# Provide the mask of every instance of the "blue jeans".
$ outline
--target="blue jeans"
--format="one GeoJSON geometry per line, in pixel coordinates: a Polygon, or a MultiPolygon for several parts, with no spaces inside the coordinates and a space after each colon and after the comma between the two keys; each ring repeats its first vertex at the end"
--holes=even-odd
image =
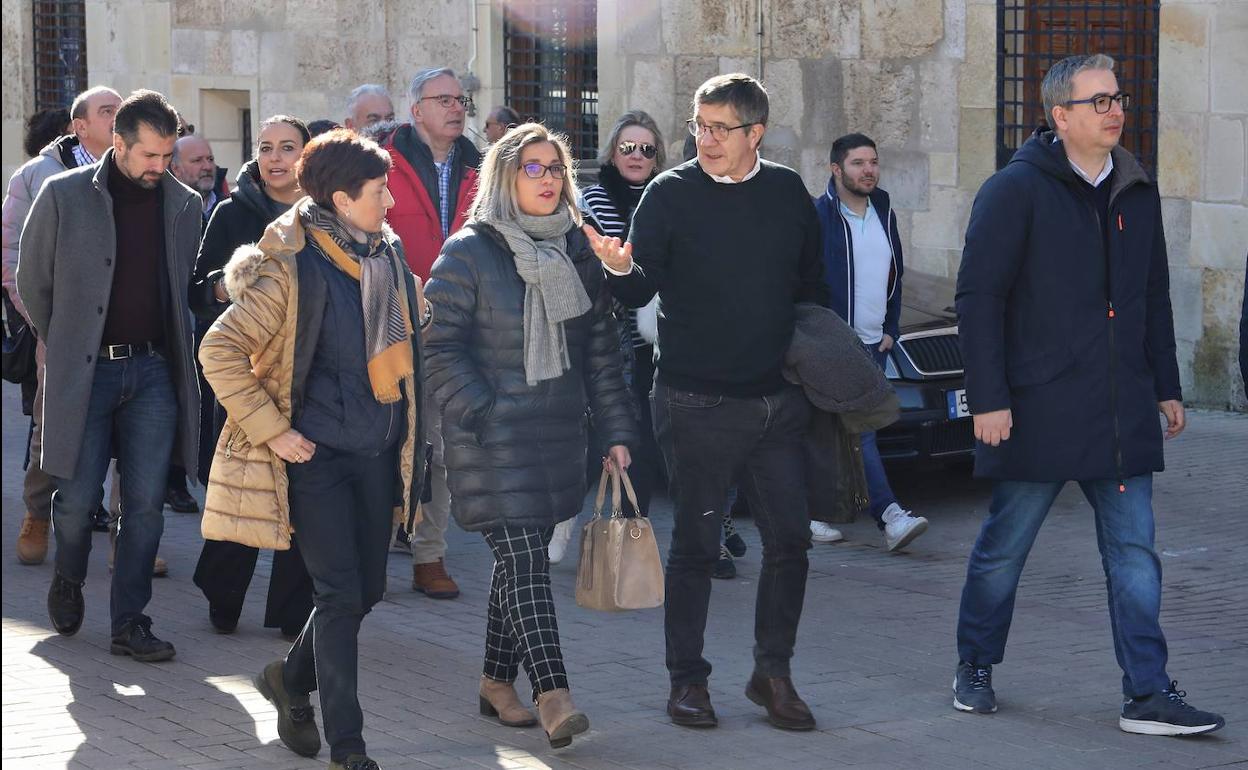
{"type": "MultiPolygon", "coordinates": [[[[876,439],[876,432],[860,433],[864,469],[870,503],[870,512],[880,529],[884,528],[882,514],[889,506],[897,502],[896,497],[891,488],[881,459],[876,439]]],[[[888,353],[879,351],[879,343],[863,346],[879,367],[883,370],[888,353]]]]}
{"type": "MultiPolygon", "coordinates": [[[[1161,591],[1161,565],[1154,549],[1151,473],[1126,479],[1126,492],[1119,492],[1117,481],[1080,481],[1081,489],[1094,510],[1097,539],[1106,578],[1111,626],[1117,662],[1123,671],[1123,694],[1129,698],[1161,691],[1168,686],[1166,643],[1159,622],[1161,591]]],[[[1002,660],[1013,611],[1019,578],[1037,533],[1064,482],[997,481],[994,487],[991,506],[969,560],[966,583],[962,594],[957,633],[958,652],[961,659],[974,664],[996,664],[1002,660]]]]}
{"type": "MultiPolygon", "coordinates": [[[[52,498],[52,520],[57,546],[55,558],[56,570],[65,580],[85,582],[92,541],[91,516],[101,499],[101,491],[115,444],[122,483],[121,509],[110,601],[113,634],[120,633],[128,622],[141,614],[151,598],[152,567],[163,531],[163,512],[168,468],[178,425],[178,405],[166,360],[156,353],[116,361],[97,360],[89,404],[74,476],[56,479],[57,489],[52,498]]],[[[55,415],[45,421],[45,429],[56,430],[55,415]]]]}

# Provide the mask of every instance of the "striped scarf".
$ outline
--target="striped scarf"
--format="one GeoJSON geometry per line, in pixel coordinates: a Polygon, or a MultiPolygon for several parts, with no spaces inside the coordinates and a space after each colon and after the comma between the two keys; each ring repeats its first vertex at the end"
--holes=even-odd
{"type": "Polygon", "coordinates": [[[360,283],[369,380],[376,400],[383,404],[396,403],[401,397],[399,382],[414,373],[414,361],[410,339],[412,331],[406,293],[399,288],[396,270],[397,257],[382,233],[369,233],[363,255],[357,251],[359,245],[334,214],[308,200],[300,209],[300,216],[306,229],[320,251],[331,263],[360,283]]]}

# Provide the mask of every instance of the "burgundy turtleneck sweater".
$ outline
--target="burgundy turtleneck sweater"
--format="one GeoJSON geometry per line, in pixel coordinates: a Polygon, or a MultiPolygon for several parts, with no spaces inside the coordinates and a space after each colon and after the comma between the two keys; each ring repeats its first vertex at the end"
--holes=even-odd
{"type": "Polygon", "coordinates": [[[161,264],[165,256],[161,188],[146,189],[124,175],[113,160],[111,165],[107,176],[109,192],[112,198],[116,243],[116,262],[102,340],[102,345],[121,344],[162,343],[164,335],[161,294],[161,264]]]}

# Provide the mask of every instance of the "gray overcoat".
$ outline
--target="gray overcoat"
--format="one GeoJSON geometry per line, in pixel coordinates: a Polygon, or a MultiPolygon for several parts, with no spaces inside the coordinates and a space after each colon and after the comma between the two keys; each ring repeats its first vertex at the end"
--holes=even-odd
{"type": "MultiPolygon", "coordinates": [[[[46,343],[47,354],[44,384],[44,413],[38,425],[43,432],[41,468],[53,477],[69,478],[74,475],[92,389],[93,377],[110,299],[116,253],[116,239],[112,201],[107,181],[112,166],[112,148],[97,163],[50,177],[36,197],[21,233],[16,285],[38,337],[46,343]]],[[[167,294],[162,304],[165,311],[165,350],[179,406],[178,432],[170,462],[183,466],[192,480],[197,475],[199,390],[192,349],[191,318],[186,294],[201,235],[202,211],[201,197],[166,171],[161,181],[167,294]]]]}

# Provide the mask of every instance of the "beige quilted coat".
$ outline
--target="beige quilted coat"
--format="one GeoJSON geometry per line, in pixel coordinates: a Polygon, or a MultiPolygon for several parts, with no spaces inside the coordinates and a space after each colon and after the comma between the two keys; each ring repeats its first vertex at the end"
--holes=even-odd
{"type": "MultiPolygon", "coordinates": [[[[204,539],[231,541],[259,548],[282,550],[289,549],[291,531],[286,464],[266,447],[268,441],[291,428],[291,401],[299,295],[296,256],[306,244],[296,205],[271,225],[257,246],[241,246],[224,268],[224,282],[232,303],[205,335],[199,353],[204,375],[228,415],[216,445],[210,473],[201,528],[204,539]]],[[[398,522],[419,502],[411,498],[416,452],[418,398],[406,398],[407,434],[399,456],[404,495],[403,505],[394,510],[398,522]]],[[[405,394],[418,393],[413,375],[405,379],[405,394]]],[[[415,281],[418,307],[425,307],[418,277],[415,281]]],[[[407,267],[399,262],[395,267],[406,272],[407,267]]]]}

